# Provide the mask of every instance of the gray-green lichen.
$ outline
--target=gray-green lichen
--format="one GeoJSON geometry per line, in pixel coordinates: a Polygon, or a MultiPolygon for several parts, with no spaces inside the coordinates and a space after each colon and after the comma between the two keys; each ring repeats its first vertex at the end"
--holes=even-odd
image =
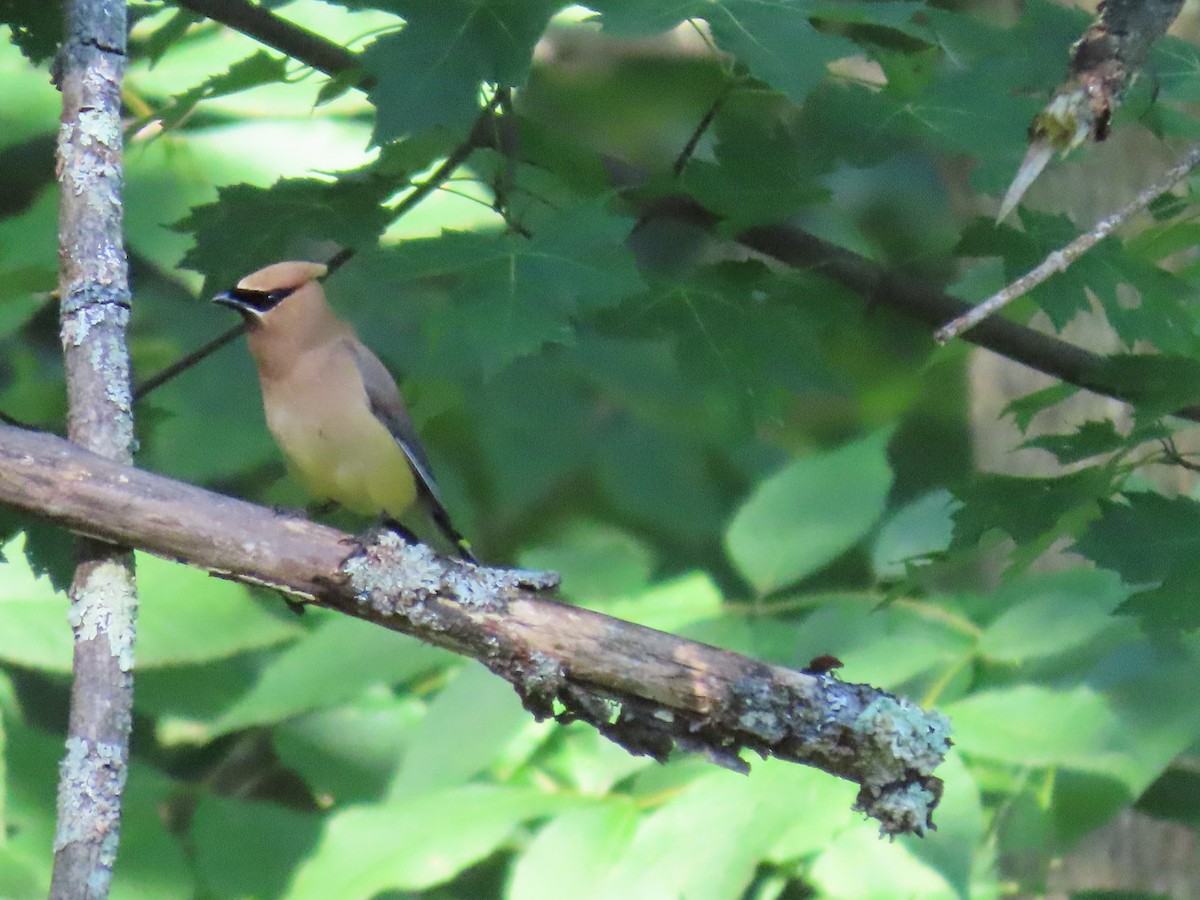
{"type": "MultiPolygon", "coordinates": [[[[101,742],[90,742],[74,736],[66,741],[66,755],[60,765],[57,823],[53,848],[56,853],[72,843],[98,841],[100,845],[99,864],[90,876],[101,886],[107,885],[115,861],[119,838],[120,801],[126,779],[127,767],[121,748],[117,745],[101,742]]],[[[102,896],[105,892],[91,895],[102,896]]]]}
{"type": "Polygon", "coordinates": [[[384,615],[397,615],[403,608],[421,603],[443,589],[447,575],[447,564],[428,547],[421,544],[410,544],[393,532],[385,530],[374,535],[372,540],[364,545],[361,552],[353,555],[344,562],[342,568],[359,602],[384,615]]]}
{"type": "Polygon", "coordinates": [[[135,638],[136,594],[131,571],[116,561],[106,560],[92,569],[85,580],[73,591],[73,601],[68,613],[68,620],[74,632],[76,641],[93,640],[102,635],[107,638],[110,651],[122,672],[131,672],[134,661],[133,647],[135,638]]]}
{"type": "Polygon", "coordinates": [[[120,150],[122,143],[118,119],[107,111],[87,108],[80,110],[76,121],[75,140],[83,148],[102,148],[107,151],[120,150]]]}
{"type": "Polygon", "coordinates": [[[893,761],[889,775],[894,776],[910,769],[927,776],[942,762],[950,746],[950,721],[936,712],[928,712],[905,700],[882,694],[864,709],[855,720],[853,728],[881,750],[880,756],[893,761]]]}
{"type": "Polygon", "coordinates": [[[98,325],[107,324],[112,326],[106,345],[92,346],[89,364],[97,371],[117,365],[123,369],[123,379],[128,382],[128,356],[120,337],[127,328],[130,314],[128,297],[111,286],[92,282],[80,284],[71,284],[60,302],[61,338],[64,347],[80,347],[98,325]]]}
{"type": "Polygon", "coordinates": [[[881,821],[881,833],[891,835],[903,833],[923,834],[930,820],[932,810],[939,800],[941,782],[932,776],[933,771],[943,760],[951,745],[949,720],[937,713],[925,711],[905,700],[884,695],[875,699],[854,719],[853,728],[861,737],[863,772],[856,808],[881,821]]]}
{"type": "Polygon", "coordinates": [[[530,587],[530,583],[537,583],[543,589],[557,585],[557,576],[553,573],[532,573],[527,570],[506,569],[471,565],[455,573],[449,585],[459,602],[466,606],[479,609],[494,608],[498,601],[511,600],[530,587]],[[540,575],[536,580],[533,574],[540,575]]]}
{"type": "Polygon", "coordinates": [[[768,672],[743,677],[734,682],[732,701],[739,729],[749,733],[769,744],[775,744],[796,731],[804,709],[790,690],[772,681],[768,672]]]}
{"type": "Polygon", "coordinates": [[[529,589],[531,581],[543,586],[557,584],[557,577],[551,573],[532,573],[528,571],[486,567],[464,562],[454,562],[439,556],[427,545],[409,543],[391,530],[381,530],[371,536],[362,549],[344,562],[342,568],[359,602],[384,615],[403,614],[414,621],[433,615],[426,606],[434,599],[450,600],[464,608],[487,611],[499,610],[506,601],[529,589]]]}

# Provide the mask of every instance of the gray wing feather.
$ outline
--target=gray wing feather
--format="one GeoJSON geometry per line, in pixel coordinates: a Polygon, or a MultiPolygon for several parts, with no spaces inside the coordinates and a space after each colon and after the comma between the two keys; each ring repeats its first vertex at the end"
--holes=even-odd
{"type": "Polygon", "coordinates": [[[426,453],[404,404],[398,388],[391,374],[379,359],[367,348],[356,340],[345,341],[362,379],[371,411],[380,422],[388,429],[407,458],[419,481],[419,486],[440,507],[442,503],[426,453]]]}

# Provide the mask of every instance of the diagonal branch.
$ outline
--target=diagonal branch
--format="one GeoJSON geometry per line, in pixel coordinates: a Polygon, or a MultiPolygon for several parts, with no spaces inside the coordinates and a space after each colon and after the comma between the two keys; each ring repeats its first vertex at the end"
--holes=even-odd
{"type": "Polygon", "coordinates": [[[662,759],[674,747],[705,752],[715,761],[744,770],[742,748],[813,766],[861,785],[856,807],[879,820],[885,833],[924,833],[940,797],[942,783],[933,773],[949,747],[947,720],[869,686],[843,683],[826,672],[786,669],[545,598],[541,593],[552,584],[536,573],[486,568],[436,556],[424,545],[406,545],[390,531],[348,557],[355,542],[343,533],[94,456],[49,435],[0,426],[0,500],[97,539],[123,543],[245,583],[269,586],[291,596],[393,629],[475,658],[512,683],[535,716],[586,721],[630,751],[662,759]]]}
{"type": "MultiPolygon", "coordinates": [[[[973,307],[910,276],[891,271],[848,250],[829,243],[791,226],[779,225],[750,229],[736,237],[739,243],[789,265],[816,271],[851,289],[870,302],[887,306],[934,328],[969,311],[973,307]]],[[[1107,376],[1108,358],[1002,318],[986,318],[961,337],[965,340],[1079,388],[1132,404],[1140,400],[1128,387],[1112,383],[1107,376]]],[[[1200,404],[1176,410],[1173,415],[1200,423],[1200,404]]]]}
{"type": "MultiPolygon", "coordinates": [[[[354,53],[312,31],[280,17],[265,7],[241,0],[175,0],[176,5],[226,25],[315,69],[331,76],[344,75],[357,68],[357,61],[354,53]]],[[[371,80],[365,75],[356,86],[365,90],[370,86],[371,80]]]]}
{"type": "Polygon", "coordinates": [[[1036,267],[939,329],[935,334],[935,340],[943,344],[970,329],[1014,300],[1022,296],[1055,274],[1064,271],[1077,259],[1110,235],[1120,226],[1149,207],[1152,202],[1168,191],[1200,165],[1200,144],[1193,146],[1180,161],[1123,207],[1102,219],[1090,230],[1077,237],[1065,246],[1051,253],[1036,267]]]}

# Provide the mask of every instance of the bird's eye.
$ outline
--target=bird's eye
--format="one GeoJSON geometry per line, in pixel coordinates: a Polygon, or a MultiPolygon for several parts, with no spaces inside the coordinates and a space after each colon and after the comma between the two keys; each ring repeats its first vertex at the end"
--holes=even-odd
{"type": "Polygon", "coordinates": [[[266,293],[266,299],[270,305],[274,306],[294,292],[295,288],[289,288],[285,289],[277,289],[266,293]]]}

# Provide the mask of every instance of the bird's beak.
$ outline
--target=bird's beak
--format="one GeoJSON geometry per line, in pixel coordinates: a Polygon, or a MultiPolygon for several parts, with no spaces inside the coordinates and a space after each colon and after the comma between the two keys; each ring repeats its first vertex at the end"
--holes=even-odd
{"type": "Polygon", "coordinates": [[[243,296],[239,296],[239,292],[235,289],[220,292],[211,299],[213,303],[227,307],[239,313],[248,321],[259,321],[262,317],[262,311],[257,308],[243,296]]]}

